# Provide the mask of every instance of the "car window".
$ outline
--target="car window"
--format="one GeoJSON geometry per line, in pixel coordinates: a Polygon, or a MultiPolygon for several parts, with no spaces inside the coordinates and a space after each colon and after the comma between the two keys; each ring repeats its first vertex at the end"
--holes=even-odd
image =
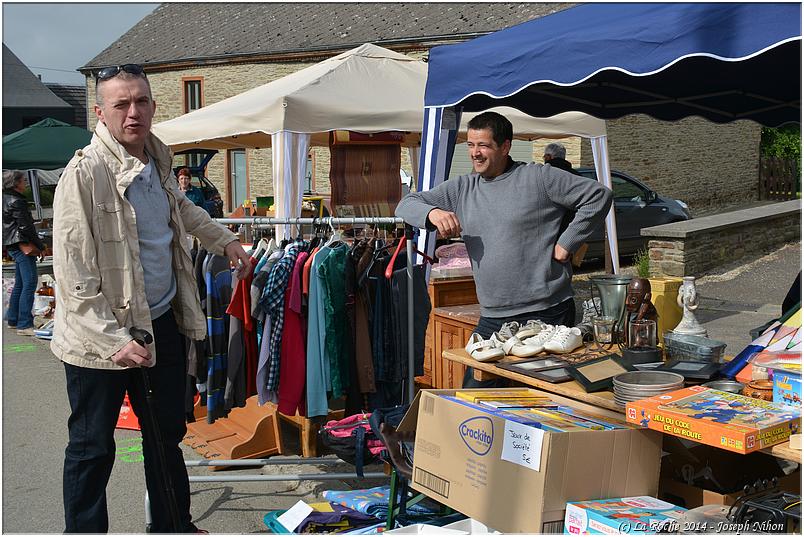
{"type": "MultiPolygon", "coordinates": [[[[626,200],[631,200],[644,199],[645,194],[645,190],[635,183],[619,175],[612,174],[612,188],[615,199],[626,200]]],[[[595,180],[597,180],[596,172],[592,170],[583,170],[578,172],[585,177],[595,180]]]]}
{"type": "Polygon", "coordinates": [[[626,199],[630,200],[643,197],[645,193],[643,189],[636,184],[622,177],[614,175],[612,177],[612,188],[615,199],[626,199]]]}

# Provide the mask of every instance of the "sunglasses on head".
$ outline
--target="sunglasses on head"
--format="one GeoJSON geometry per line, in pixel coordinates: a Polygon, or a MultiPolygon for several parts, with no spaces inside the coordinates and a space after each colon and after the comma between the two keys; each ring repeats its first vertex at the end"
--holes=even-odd
{"type": "Polygon", "coordinates": [[[96,76],[97,81],[108,80],[118,75],[122,71],[134,75],[146,77],[142,65],[134,64],[125,64],[123,65],[107,67],[99,70],[96,76]]]}

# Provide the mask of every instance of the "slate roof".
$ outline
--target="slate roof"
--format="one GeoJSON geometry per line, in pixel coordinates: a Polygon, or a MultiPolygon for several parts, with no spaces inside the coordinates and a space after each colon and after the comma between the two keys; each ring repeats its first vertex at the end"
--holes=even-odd
{"type": "Polygon", "coordinates": [[[87,89],[85,85],[75,85],[56,83],[45,83],[45,86],[49,89],[56,95],[72,106],[76,111],[73,125],[85,128],[87,127],[87,121],[86,117],[87,109],[87,89]]]}
{"type": "Polygon", "coordinates": [[[297,3],[163,3],[117,40],[82,67],[83,71],[124,62],[156,65],[247,56],[346,50],[367,42],[385,46],[451,39],[466,39],[504,28],[564,9],[575,4],[549,3],[297,3]]]}
{"type": "Polygon", "coordinates": [[[3,57],[2,61],[3,79],[3,92],[2,106],[13,108],[71,108],[71,106],[48,89],[38,77],[26,67],[20,59],[3,43],[3,57]]]}

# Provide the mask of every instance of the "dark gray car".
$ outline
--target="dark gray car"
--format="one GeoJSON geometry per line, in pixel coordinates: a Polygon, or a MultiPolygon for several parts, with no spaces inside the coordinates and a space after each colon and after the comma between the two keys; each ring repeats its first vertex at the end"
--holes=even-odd
{"type": "MultiPolygon", "coordinates": [[[[642,228],[674,222],[687,220],[691,218],[687,205],[681,201],[661,196],[640,181],[622,172],[611,170],[619,251],[620,255],[633,255],[647,245],[647,238],[640,235],[642,228]]],[[[596,230],[588,242],[589,246],[585,259],[600,258],[604,255],[603,233],[604,225],[598,230],[596,230]]],[[[597,176],[593,168],[578,168],[577,173],[596,180],[597,176]]]]}

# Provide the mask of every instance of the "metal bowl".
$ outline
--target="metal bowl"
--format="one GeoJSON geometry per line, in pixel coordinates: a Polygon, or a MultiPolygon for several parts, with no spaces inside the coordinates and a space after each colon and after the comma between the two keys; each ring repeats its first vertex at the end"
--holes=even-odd
{"type": "Polygon", "coordinates": [[[737,381],[727,380],[714,380],[716,381],[705,382],[702,386],[717,390],[735,394],[741,394],[745,385],[737,381]]]}
{"type": "Polygon", "coordinates": [[[613,384],[615,388],[617,387],[634,390],[646,389],[650,390],[674,388],[680,384],[683,385],[684,379],[682,375],[675,373],[663,371],[633,371],[622,373],[613,377],[613,384]]]}

